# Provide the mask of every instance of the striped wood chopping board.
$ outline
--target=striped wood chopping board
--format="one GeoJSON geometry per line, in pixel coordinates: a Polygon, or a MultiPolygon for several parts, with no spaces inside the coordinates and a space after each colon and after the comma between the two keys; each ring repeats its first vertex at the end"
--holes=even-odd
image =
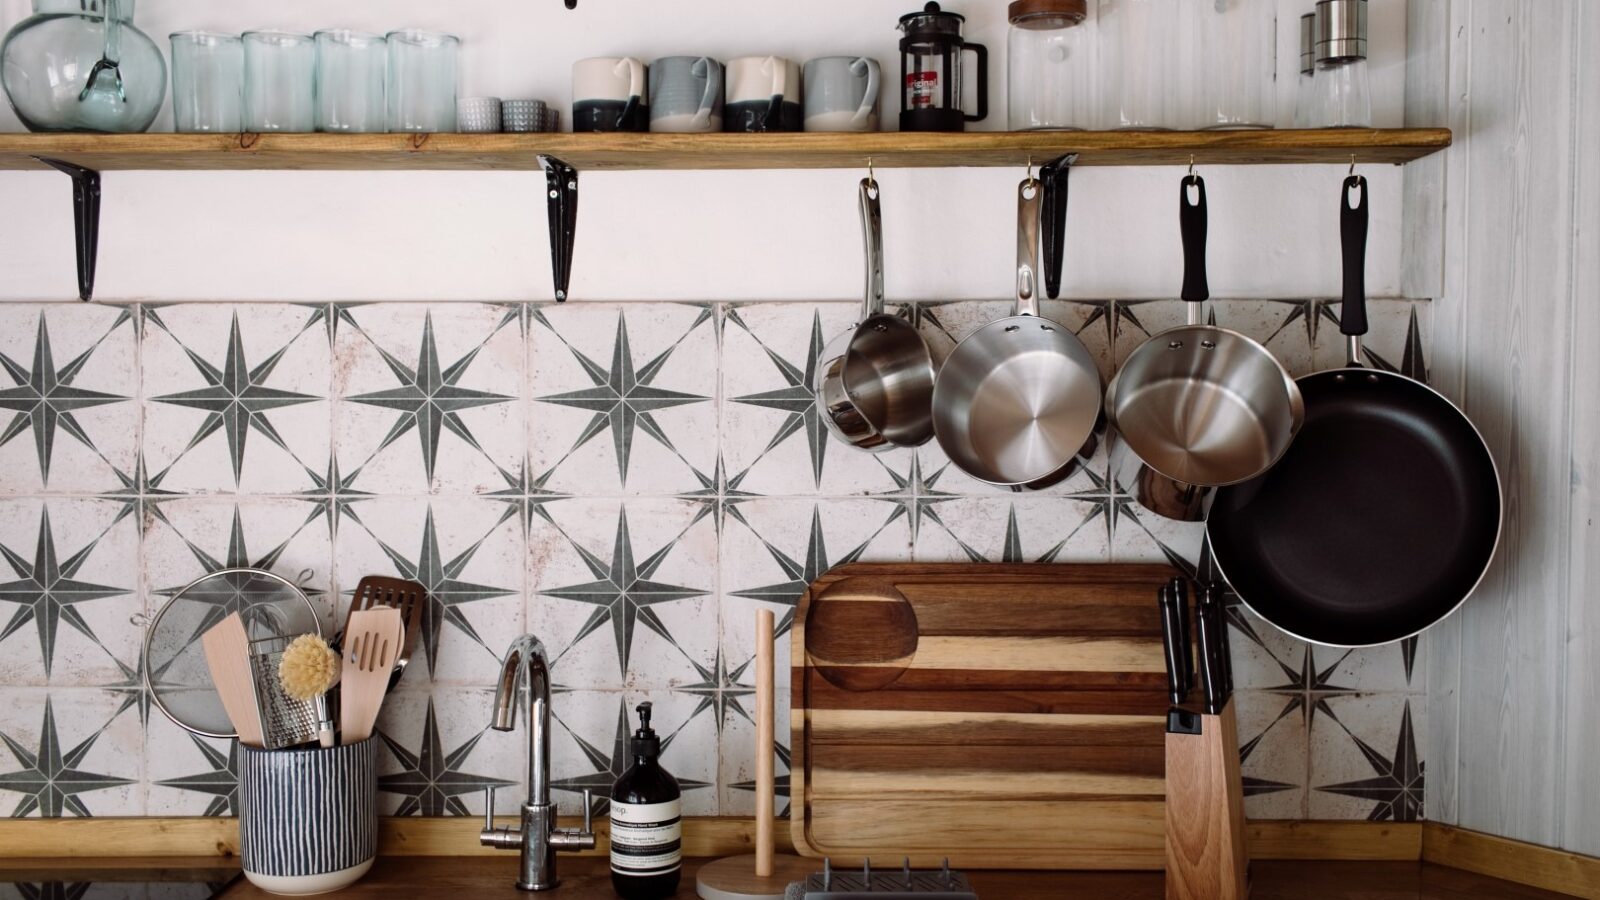
{"type": "Polygon", "coordinates": [[[917,866],[937,865],[947,855],[953,866],[972,868],[1160,869],[1163,865],[1166,680],[1157,591],[1177,570],[1158,565],[860,564],[837,567],[813,583],[799,601],[791,643],[791,815],[794,843],[801,854],[897,865],[905,855],[917,866]]]}

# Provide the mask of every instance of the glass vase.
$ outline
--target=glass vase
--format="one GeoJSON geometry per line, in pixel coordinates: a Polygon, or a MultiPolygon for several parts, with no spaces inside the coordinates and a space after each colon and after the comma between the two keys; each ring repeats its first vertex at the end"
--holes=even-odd
{"type": "Polygon", "coordinates": [[[165,98],[167,69],[158,45],[132,24],[134,0],[33,0],[34,14],[15,25],[0,46],[0,75],[8,100],[25,126],[31,131],[62,132],[138,133],[149,129],[165,98]]]}

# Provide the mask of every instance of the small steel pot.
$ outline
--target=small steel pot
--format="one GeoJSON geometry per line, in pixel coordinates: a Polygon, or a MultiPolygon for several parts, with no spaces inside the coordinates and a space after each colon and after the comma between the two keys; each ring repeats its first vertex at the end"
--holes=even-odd
{"type": "Polygon", "coordinates": [[[884,312],[881,217],[878,184],[868,177],[860,182],[859,195],[866,262],[866,280],[861,320],[826,344],[815,373],[813,388],[820,417],[835,438],[857,448],[879,453],[897,447],[913,447],[926,443],[933,435],[931,404],[936,373],[927,344],[911,322],[884,312]]]}

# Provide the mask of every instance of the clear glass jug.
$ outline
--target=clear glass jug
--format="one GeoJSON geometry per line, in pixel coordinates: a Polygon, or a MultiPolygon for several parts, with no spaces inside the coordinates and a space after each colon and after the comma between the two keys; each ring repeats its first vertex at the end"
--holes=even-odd
{"type": "Polygon", "coordinates": [[[139,133],[149,129],[164,101],[166,86],[166,65],[157,44],[131,24],[135,0],[33,0],[34,14],[13,27],[0,48],[0,79],[11,105],[30,131],[80,131],[114,133],[139,133]]]}

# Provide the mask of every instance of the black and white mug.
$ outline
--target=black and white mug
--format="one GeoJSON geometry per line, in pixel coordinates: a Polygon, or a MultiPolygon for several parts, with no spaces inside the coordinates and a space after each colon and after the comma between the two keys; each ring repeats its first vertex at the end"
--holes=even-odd
{"type": "Polygon", "coordinates": [[[573,132],[647,132],[650,118],[646,68],[642,61],[629,57],[598,57],[579,60],[572,67],[573,132]]]}
{"type": "Polygon", "coordinates": [[[649,68],[650,130],[655,132],[686,133],[716,132],[722,130],[723,96],[723,67],[717,60],[702,56],[673,56],[656,59],[649,68]]]}
{"type": "Polygon", "coordinates": [[[273,894],[308,895],[337,890],[354,883],[370,869],[377,851],[377,738],[335,747],[269,751],[242,745],[238,788],[241,861],[244,874],[253,884],[273,894]]]}
{"type": "Polygon", "coordinates": [[[801,73],[798,64],[785,58],[772,56],[749,56],[730,60],[726,66],[726,99],[723,112],[723,130],[730,132],[793,132],[802,130],[801,87],[801,73]]]}
{"type": "Polygon", "coordinates": [[[875,59],[851,56],[829,56],[809,60],[804,67],[804,127],[806,131],[829,132],[874,132],[879,130],[881,71],[879,63],[875,59]]]}

